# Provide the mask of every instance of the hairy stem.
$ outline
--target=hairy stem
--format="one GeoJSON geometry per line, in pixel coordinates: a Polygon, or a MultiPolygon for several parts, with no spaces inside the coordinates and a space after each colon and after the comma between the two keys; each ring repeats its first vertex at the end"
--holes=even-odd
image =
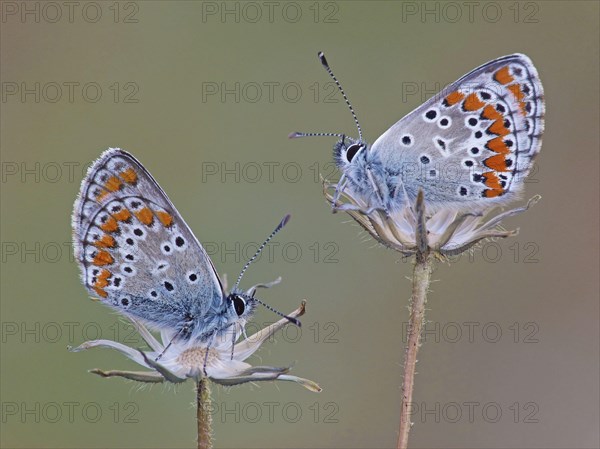
{"type": "Polygon", "coordinates": [[[211,401],[210,390],[207,377],[202,377],[196,382],[197,389],[196,393],[197,405],[197,420],[198,442],[198,449],[212,449],[212,417],[210,413],[211,401]]]}
{"type": "Polygon", "coordinates": [[[413,272],[411,305],[411,311],[410,315],[405,356],[404,373],[402,389],[403,393],[398,443],[397,445],[398,449],[406,449],[408,446],[408,440],[411,427],[412,402],[414,383],[414,378],[418,352],[420,344],[420,338],[422,327],[424,321],[425,307],[430,280],[432,265],[432,256],[425,254],[420,257],[417,255],[413,272]]]}
{"type": "Polygon", "coordinates": [[[402,390],[403,394],[397,449],[407,449],[409,434],[411,427],[412,401],[415,371],[422,327],[424,321],[425,307],[432,269],[433,257],[429,249],[425,215],[425,205],[423,192],[419,191],[415,206],[417,225],[415,229],[416,245],[417,249],[415,257],[415,263],[413,271],[412,288],[412,293],[410,305],[411,311],[410,315],[405,356],[404,373],[402,390]]]}

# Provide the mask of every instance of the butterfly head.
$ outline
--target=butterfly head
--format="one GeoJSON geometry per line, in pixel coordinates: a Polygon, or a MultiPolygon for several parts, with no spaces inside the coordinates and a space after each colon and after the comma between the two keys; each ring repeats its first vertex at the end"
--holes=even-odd
{"type": "Polygon", "coordinates": [[[333,151],[334,160],[340,170],[344,171],[352,165],[352,164],[365,159],[368,149],[368,144],[359,140],[359,141],[345,137],[341,137],[343,138],[334,144],[333,151]]]}
{"type": "Polygon", "coordinates": [[[228,298],[228,302],[230,306],[236,313],[238,317],[242,317],[246,311],[247,307],[246,306],[247,302],[245,298],[239,294],[230,294],[228,298]]]}
{"type": "Polygon", "coordinates": [[[256,300],[250,296],[238,291],[232,291],[227,297],[226,304],[229,312],[229,316],[236,320],[243,320],[251,316],[257,304],[256,300]]]}

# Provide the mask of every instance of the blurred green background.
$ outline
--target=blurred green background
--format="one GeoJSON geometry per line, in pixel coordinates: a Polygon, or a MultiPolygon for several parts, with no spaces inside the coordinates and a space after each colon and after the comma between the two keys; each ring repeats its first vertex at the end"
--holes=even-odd
{"type": "MultiPolygon", "coordinates": [[[[515,52],[527,53],[536,64],[545,89],[547,113],[543,148],[525,195],[541,194],[544,200],[529,212],[504,224],[521,230],[517,238],[489,244],[451,264],[437,264],[428,307],[426,340],[419,356],[411,448],[595,448],[599,446],[598,212],[599,10],[598,2],[367,2],[60,2],[1,2],[2,279],[0,304],[2,328],[1,363],[2,447],[39,448],[182,448],[195,446],[193,386],[143,388],[120,379],[102,379],[87,373],[88,368],[136,369],[118,353],[99,350],[72,355],[65,348],[99,336],[142,345],[112,311],[88,299],[70,252],[70,214],[85,168],[106,148],[119,146],[135,154],[154,175],[212,256],[218,271],[236,277],[245,259],[286,212],[293,220],[246,275],[244,286],[282,276],[284,283],[262,294],[265,301],[287,313],[303,298],[309,299],[301,333],[291,327],[260,351],[252,362],[283,366],[296,361],[293,373],[319,382],[324,390],[318,395],[288,383],[213,389],[215,445],[221,448],[367,448],[395,446],[399,418],[401,373],[411,263],[376,245],[342,214],[332,216],[321,195],[318,172],[331,177],[331,139],[287,140],[290,131],[338,131],[356,134],[350,115],[315,56],[322,49],[351,98],[369,142],[443,86],[490,59],[515,52]]],[[[255,323],[273,322],[275,316],[259,309],[255,323]]]]}

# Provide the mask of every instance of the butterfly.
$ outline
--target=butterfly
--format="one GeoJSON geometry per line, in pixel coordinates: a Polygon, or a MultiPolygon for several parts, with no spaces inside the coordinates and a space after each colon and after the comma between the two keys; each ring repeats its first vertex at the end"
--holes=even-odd
{"type": "Polygon", "coordinates": [[[83,283],[92,296],[121,313],[140,319],[157,330],[169,330],[176,338],[209,343],[229,330],[235,335],[254,311],[256,304],[263,304],[274,312],[299,325],[296,319],[287,317],[268,306],[254,296],[257,287],[268,287],[279,281],[268,284],[259,284],[244,292],[238,288],[241,278],[250,264],[273,237],[289,221],[289,215],[283,219],[243,269],[231,291],[227,293],[210,258],[166,194],[143,165],[130,154],[120,149],[109,149],[92,165],[82,183],[74,208],[72,219],[75,256],[80,268],[83,283]]]}
{"type": "Polygon", "coordinates": [[[394,124],[371,145],[364,140],[358,119],[345,93],[330,67],[323,53],[319,52],[320,61],[337,85],[352,114],[358,130],[358,140],[339,133],[291,133],[290,138],[313,136],[332,136],[341,138],[333,147],[334,159],[342,174],[338,183],[334,200],[346,189],[368,206],[366,210],[354,205],[344,204],[336,208],[344,210],[358,210],[367,214],[374,210],[382,210],[389,214],[413,204],[420,189],[424,192],[428,211],[434,212],[445,208],[460,212],[480,212],[494,206],[503,206],[517,198],[532,167],[532,161],[540,150],[545,110],[543,89],[536,69],[530,59],[521,53],[495,59],[475,69],[447,87],[394,124]]]}

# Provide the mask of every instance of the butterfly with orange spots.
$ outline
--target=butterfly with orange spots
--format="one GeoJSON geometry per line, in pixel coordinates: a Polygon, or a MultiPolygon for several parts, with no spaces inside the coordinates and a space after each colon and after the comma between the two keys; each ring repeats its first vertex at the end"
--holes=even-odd
{"type": "Polygon", "coordinates": [[[363,140],[362,131],[351,105],[329,66],[323,54],[318,53],[322,63],[337,84],[353,115],[359,134],[357,139],[338,133],[291,133],[290,138],[312,136],[333,136],[341,138],[334,146],[334,158],[342,176],[337,186],[336,198],[345,191],[366,205],[363,209],[347,203],[337,209],[357,209],[366,213],[376,209],[391,213],[414,204],[419,190],[424,192],[428,210],[432,212],[443,209],[461,212],[479,212],[494,206],[503,206],[519,197],[532,166],[533,159],[540,150],[545,111],[543,89],[536,69],[530,59],[522,54],[514,54],[493,60],[475,69],[447,87],[393,125],[371,145],[363,140]]]}
{"type": "MultiPolygon", "coordinates": [[[[243,292],[237,288],[242,274],[231,291],[227,294],[208,255],[164,192],[146,169],[131,154],[119,149],[108,149],[91,167],[82,183],[72,218],[75,255],[80,267],[84,285],[92,295],[105,304],[122,313],[141,320],[156,330],[167,331],[175,338],[211,343],[223,333],[234,339],[242,332],[244,324],[260,301],[254,296],[257,286],[265,287],[271,284],[261,284],[243,292]]],[[[286,216],[271,235],[269,239],[284,226],[290,216],[286,216]]]]}

